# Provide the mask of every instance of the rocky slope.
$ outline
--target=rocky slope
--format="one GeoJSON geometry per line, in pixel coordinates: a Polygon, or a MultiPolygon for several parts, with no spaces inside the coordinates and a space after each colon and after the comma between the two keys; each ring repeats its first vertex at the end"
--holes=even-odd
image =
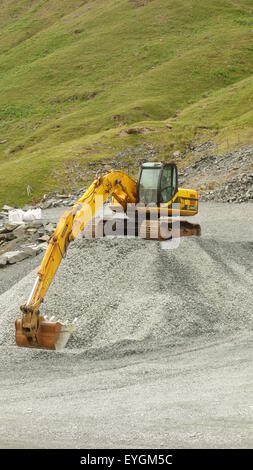
{"type": "Polygon", "coordinates": [[[190,185],[198,190],[200,195],[200,199],[204,201],[211,200],[218,202],[248,202],[253,201],[253,146],[248,146],[220,155],[217,152],[215,145],[210,142],[208,142],[196,148],[192,153],[192,157],[194,162],[184,168],[180,173],[180,185],[184,186],[190,185]]]}

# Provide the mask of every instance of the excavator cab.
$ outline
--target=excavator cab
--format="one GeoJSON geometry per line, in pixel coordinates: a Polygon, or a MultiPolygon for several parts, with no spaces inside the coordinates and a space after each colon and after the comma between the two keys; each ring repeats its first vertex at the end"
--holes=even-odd
{"type": "Polygon", "coordinates": [[[165,203],[171,201],[178,191],[178,179],[177,168],[174,163],[158,163],[143,163],[140,170],[137,186],[137,202],[145,205],[154,204],[158,206],[162,203],[165,203]]]}
{"type": "MultiPolygon", "coordinates": [[[[198,195],[195,190],[178,188],[178,173],[176,164],[172,163],[147,162],[142,164],[139,174],[137,185],[137,204],[136,209],[138,213],[138,232],[141,237],[147,239],[159,240],[169,239],[172,235],[173,215],[188,216],[196,215],[198,211],[198,195]],[[172,206],[175,202],[177,206],[172,206]]],[[[199,236],[201,232],[199,224],[192,224],[187,221],[174,219],[174,228],[177,222],[179,236],[190,236],[194,235],[199,236]]]]}
{"type": "Polygon", "coordinates": [[[182,216],[195,216],[198,212],[198,195],[197,190],[180,188],[178,186],[178,171],[175,163],[146,162],[141,166],[137,183],[137,203],[138,201],[137,211],[144,214],[153,213],[158,218],[162,216],[166,217],[170,217],[173,213],[177,214],[177,210],[172,208],[172,204],[175,203],[179,204],[178,212],[182,216]]]}

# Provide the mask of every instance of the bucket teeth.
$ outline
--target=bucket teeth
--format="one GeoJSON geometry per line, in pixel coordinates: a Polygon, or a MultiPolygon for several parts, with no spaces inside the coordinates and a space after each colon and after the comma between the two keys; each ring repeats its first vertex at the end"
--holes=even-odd
{"type": "Polygon", "coordinates": [[[16,343],[18,346],[27,347],[42,348],[51,350],[62,351],[66,345],[69,339],[75,328],[74,324],[69,324],[61,322],[62,321],[53,322],[54,317],[50,317],[50,321],[46,321],[46,317],[41,317],[40,325],[36,332],[36,342],[31,342],[28,338],[25,331],[22,326],[22,320],[16,320],[15,324],[16,334],[16,343]]]}

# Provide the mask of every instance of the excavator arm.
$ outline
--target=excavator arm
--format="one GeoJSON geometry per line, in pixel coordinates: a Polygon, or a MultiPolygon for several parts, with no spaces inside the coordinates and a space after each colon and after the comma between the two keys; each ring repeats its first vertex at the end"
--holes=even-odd
{"type": "Polygon", "coordinates": [[[111,172],[96,179],[81,198],[76,202],[71,210],[65,212],[60,219],[57,225],[56,229],[51,238],[45,255],[38,272],[36,280],[30,295],[26,303],[21,306],[22,318],[15,321],[16,335],[16,342],[18,346],[31,347],[43,347],[49,349],[63,349],[73,329],[73,325],[65,325],[60,322],[48,322],[45,317],[40,315],[39,309],[52,282],[63,257],[65,256],[68,246],[84,229],[87,224],[111,195],[125,208],[128,203],[136,203],[136,182],[125,173],[120,171],[111,171],[111,172]]]}

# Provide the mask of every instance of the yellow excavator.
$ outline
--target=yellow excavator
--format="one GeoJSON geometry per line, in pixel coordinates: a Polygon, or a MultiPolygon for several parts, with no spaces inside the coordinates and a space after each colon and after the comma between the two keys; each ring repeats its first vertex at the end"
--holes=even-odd
{"type": "MultiPolygon", "coordinates": [[[[174,214],[182,216],[195,216],[198,211],[198,194],[196,190],[178,188],[178,177],[177,166],[173,163],[142,163],[137,182],[124,172],[115,170],[101,176],[97,177],[81,198],[74,204],[73,208],[65,212],[61,217],[51,238],[29,298],[25,304],[21,306],[22,318],[15,321],[16,345],[23,347],[35,347],[61,351],[65,346],[75,326],[59,322],[48,321],[44,316],[40,315],[39,309],[60,264],[67,251],[68,245],[91,224],[97,223],[94,217],[97,211],[112,196],[110,208],[116,216],[114,223],[118,221],[117,214],[120,207],[126,214],[129,205],[131,209],[131,218],[134,222],[134,231],[133,235],[148,239],[169,239],[171,233],[172,221],[174,214]]],[[[181,221],[179,236],[200,235],[199,225],[181,221]]],[[[102,236],[104,235],[103,228],[108,219],[104,218],[102,222],[102,236]]],[[[127,220],[121,217],[121,221],[127,220]]]]}

